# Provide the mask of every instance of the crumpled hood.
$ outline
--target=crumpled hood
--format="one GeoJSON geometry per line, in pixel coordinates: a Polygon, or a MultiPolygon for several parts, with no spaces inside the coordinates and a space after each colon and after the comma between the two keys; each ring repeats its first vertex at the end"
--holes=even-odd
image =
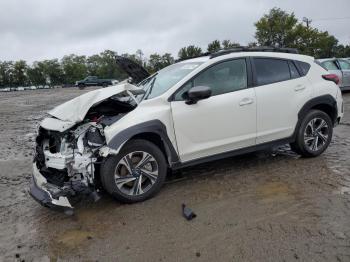
{"type": "Polygon", "coordinates": [[[89,109],[93,106],[104,100],[117,94],[129,90],[127,91],[139,90],[140,88],[131,84],[126,83],[116,85],[88,92],[64,103],[56,107],[49,112],[50,115],[61,120],[73,123],[78,123],[83,121],[89,109]]]}

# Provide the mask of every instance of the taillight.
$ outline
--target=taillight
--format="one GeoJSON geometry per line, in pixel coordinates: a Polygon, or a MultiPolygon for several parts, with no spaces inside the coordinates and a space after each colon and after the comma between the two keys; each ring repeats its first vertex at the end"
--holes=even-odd
{"type": "Polygon", "coordinates": [[[335,74],[325,74],[327,75],[322,75],[323,79],[330,81],[332,81],[338,85],[340,80],[338,76],[335,74]]]}

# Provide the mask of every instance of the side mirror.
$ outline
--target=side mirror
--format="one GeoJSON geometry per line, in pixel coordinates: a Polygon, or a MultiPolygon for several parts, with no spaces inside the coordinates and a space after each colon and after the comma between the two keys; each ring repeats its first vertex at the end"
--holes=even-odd
{"type": "Polygon", "coordinates": [[[212,93],[212,90],[209,88],[211,87],[203,86],[196,86],[189,89],[184,95],[184,99],[185,97],[186,104],[195,104],[200,100],[206,99],[210,97],[212,93]]]}

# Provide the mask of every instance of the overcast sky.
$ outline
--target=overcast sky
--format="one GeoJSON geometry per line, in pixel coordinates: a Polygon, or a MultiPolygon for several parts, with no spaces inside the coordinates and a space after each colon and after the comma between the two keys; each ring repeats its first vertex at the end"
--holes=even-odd
{"type": "Polygon", "coordinates": [[[24,59],[30,62],[43,59],[60,58],[64,55],[73,53],[84,55],[90,55],[108,49],[123,53],[127,52],[132,53],[141,48],[146,55],[156,52],[161,53],[170,52],[176,56],[179,48],[191,44],[195,44],[205,49],[208,42],[217,39],[221,40],[227,39],[244,44],[254,41],[255,23],[263,14],[273,7],[279,7],[289,12],[293,12],[300,19],[305,16],[313,20],[312,25],[321,30],[327,30],[343,43],[350,44],[350,19],[341,19],[350,16],[350,0],[216,0],[203,0],[199,1],[189,0],[128,0],[124,1],[118,0],[0,0],[0,60],[11,60],[24,59]],[[323,20],[330,18],[338,18],[338,20],[323,20]]]}

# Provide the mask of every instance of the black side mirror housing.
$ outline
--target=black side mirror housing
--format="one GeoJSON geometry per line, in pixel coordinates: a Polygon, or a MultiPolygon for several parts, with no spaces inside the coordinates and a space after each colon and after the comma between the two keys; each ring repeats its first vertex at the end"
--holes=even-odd
{"type": "Polygon", "coordinates": [[[210,97],[212,93],[212,89],[211,91],[210,87],[204,86],[195,86],[190,89],[183,95],[185,95],[184,97],[187,105],[188,104],[195,104],[200,100],[206,99],[210,97]]]}

